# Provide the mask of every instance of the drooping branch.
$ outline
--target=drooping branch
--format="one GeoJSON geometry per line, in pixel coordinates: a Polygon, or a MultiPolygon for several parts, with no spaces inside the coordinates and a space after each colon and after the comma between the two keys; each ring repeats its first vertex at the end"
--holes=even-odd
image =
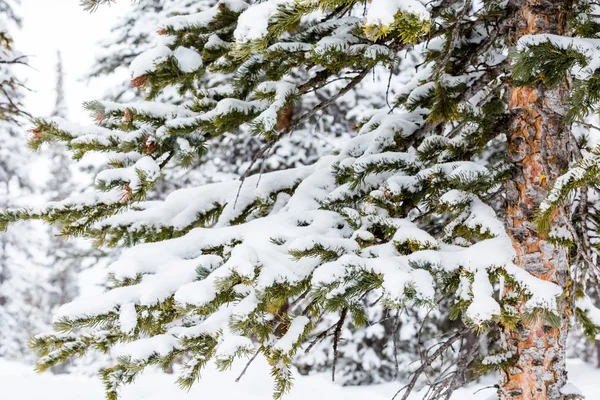
{"type": "Polygon", "coordinates": [[[408,384],[403,387],[393,396],[392,400],[395,400],[397,396],[404,391],[401,400],[407,400],[417,384],[419,378],[434,361],[442,355],[457,341],[465,336],[470,330],[469,328],[465,326],[458,330],[445,341],[439,345],[439,347],[433,353],[422,358],[420,367],[412,374],[412,377],[408,384]]]}

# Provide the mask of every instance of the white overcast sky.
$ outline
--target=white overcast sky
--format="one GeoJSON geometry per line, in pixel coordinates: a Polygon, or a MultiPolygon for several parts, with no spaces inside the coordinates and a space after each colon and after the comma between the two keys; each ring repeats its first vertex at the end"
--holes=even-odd
{"type": "Polygon", "coordinates": [[[27,85],[33,92],[27,96],[26,107],[32,115],[41,117],[46,116],[51,112],[54,104],[56,75],[56,58],[57,50],[61,51],[65,73],[65,87],[70,119],[77,122],[91,122],[81,106],[83,101],[97,99],[103,95],[109,83],[96,80],[89,83],[81,79],[94,63],[94,56],[98,49],[97,41],[110,36],[110,30],[117,20],[118,16],[127,12],[130,6],[130,0],[118,0],[115,5],[101,7],[94,13],[87,13],[79,6],[79,0],[21,0],[21,6],[19,13],[23,21],[22,29],[14,34],[16,47],[22,52],[30,56],[29,63],[31,67],[26,73],[27,85]]]}

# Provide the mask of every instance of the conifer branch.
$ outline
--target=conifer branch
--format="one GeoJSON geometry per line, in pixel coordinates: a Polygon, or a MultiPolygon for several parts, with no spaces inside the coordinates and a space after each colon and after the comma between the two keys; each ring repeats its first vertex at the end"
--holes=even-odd
{"type": "Polygon", "coordinates": [[[404,391],[404,393],[401,400],[407,400],[409,396],[412,392],[420,376],[429,366],[458,340],[462,338],[470,329],[466,327],[463,327],[452,335],[446,341],[439,345],[438,349],[430,355],[427,355],[422,361],[420,366],[413,374],[409,383],[396,392],[392,399],[393,400],[401,393],[404,391]]]}
{"type": "Polygon", "coordinates": [[[443,70],[454,53],[454,49],[457,44],[460,37],[460,31],[462,23],[464,18],[470,10],[471,6],[471,0],[465,0],[462,8],[460,12],[457,16],[455,23],[450,31],[450,37],[447,43],[447,50],[444,55],[444,56],[433,71],[431,76],[437,77],[443,70]]]}

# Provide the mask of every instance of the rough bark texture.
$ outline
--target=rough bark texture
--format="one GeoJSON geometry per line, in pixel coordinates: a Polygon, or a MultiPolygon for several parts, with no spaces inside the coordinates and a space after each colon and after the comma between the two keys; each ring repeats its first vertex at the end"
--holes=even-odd
{"type": "MultiPolygon", "coordinates": [[[[568,166],[569,127],[562,122],[568,92],[567,81],[550,89],[541,84],[535,88],[515,87],[511,90],[509,107],[512,116],[512,122],[507,135],[508,145],[508,158],[515,168],[511,181],[507,185],[506,224],[517,254],[516,263],[534,276],[566,287],[569,257],[566,249],[557,247],[548,242],[545,235],[538,233],[535,221],[535,213],[553,181],[568,166]]],[[[567,332],[567,318],[565,306],[561,304],[562,323],[559,329],[550,327],[541,320],[527,325],[521,324],[513,332],[505,331],[507,348],[518,355],[518,360],[514,366],[505,369],[500,383],[499,394],[501,400],[562,400],[560,390],[567,380],[565,365],[565,348],[567,332]]],[[[566,34],[564,1],[511,0],[509,4],[518,10],[515,21],[514,41],[524,35],[545,33],[566,34]]],[[[556,212],[552,222],[553,226],[561,226],[564,222],[561,212],[556,212]]],[[[519,311],[525,313],[523,306],[519,311]]]]}

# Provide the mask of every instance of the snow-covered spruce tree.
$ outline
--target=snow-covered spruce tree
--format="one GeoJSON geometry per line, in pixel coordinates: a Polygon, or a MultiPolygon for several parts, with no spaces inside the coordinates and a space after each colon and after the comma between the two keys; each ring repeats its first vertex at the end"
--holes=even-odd
{"type": "MultiPolygon", "coordinates": [[[[115,350],[119,363],[102,371],[109,398],[116,398],[119,385],[131,382],[147,365],[169,366],[176,356],[186,359],[178,383],[189,388],[211,358],[223,369],[236,357],[262,353],[271,364],[277,398],[291,387],[291,361],[320,322],[331,315],[339,316],[332,330],[336,349],[347,318],[364,325],[370,306],[363,301],[373,292],[381,293],[377,300],[390,309],[411,311],[445,302],[451,303],[450,314],[465,324],[447,331],[442,342],[423,350],[421,363],[400,395],[404,398],[423,381],[418,379],[446,351],[461,342],[465,345],[452,367],[431,380],[427,398],[444,398],[473,377],[472,370],[499,370],[501,377],[498,392],[500,399],[561,399],[574,397],[561,391],[566,383],[565,346],[569,317],[575,316],[592,336],[598,333],[599,313],[584,292],[596,275],[595,196],[598,153],[573,137],[572,130],[595,106],[598,98],[595,6],[587,2],[509,0],[504,2],[438,1],[271,0],[249,4],[240,0],[222,0],[209,10],[162,21],[163,43],[136,58],[134,82],[154,94],[173,84],[196,99],[188,107],[150,102],[129,104],[95,103],[99,126],[81,127],[59,119],[37,122],[32,144],[63,140],[79,157],[90,151],[110,152],[113,162],[97,177],[98,192],[35,208],[2,211],[2,224],[30,218],[62,223],[65,235],[86,235],[104,244],[130,246],[112,266],[113,289],[102,295],[63,306],[56,315],[56,333],[37,336],[31,343],[40,351],[40,371],[91,349],[115,350]],[[391,107],[374,113],[338,151],[312,165],[262,174],[243,174],[241,179],[172,192],[164,201],[142,202],[168,163],[189,164],[194,157],[210,154],[209,139],[246,125],[266,140],[257,157],[365,79],[377,65],[391,66],[401,63],[406,52],[421,53],[425,58],[411,81],[397,89],[391,107]],[[340,81],[345,84],[334,94],[281,128],[277,121],[289,105],[323,86],[340,81]],[[205,90],[194,86],[208,75],[230,73],[232,81],[205,90]],[[482,341],[464,340],[472,332],[482,333],[482,341]]],[[[87,0],[89,7],[108,1],[87,0]]]]}
{"type": "MultiPolygon", "coordinates": [[[[50,326],[48,315],[50,311],[47,307],[49,290],[47,271],[44,267],[44,255],[42,250],[45,237],[37,233],[34,227],[20,224],[9,232],[0,234],[0,357],[10,359],[33,362],[36,355],[28,349],[27,343],[30,336],[50,326]]],[[[33,195],[36,190],[31,178],[34,171],[27,167],[32,158],[27,148],[26,136],[22,127],[27,123],[27,113],[22,109],[23,85],[16,77],[18,69],[23,67],[27,61],[26,57],[16,50],[9,29],[17,29],[19,20],[13,12],[15,4],[11,1],[0,0],[0,208],[25,206],[24,200],[33,195]]]]}
{"type": "MultiPolygon", "coordinates": [[[[331,335],[318,340],[308,353],[303,353],[294,361],[303,373],[330,370],[335,357],[337,366],[337,381],[346,384],[365,384],[392,380],[398,372],[407,373],[407,368],[395,368],[399,351],[406,364],[418,359],[416,337],[407,336],[405,332],[412,332],[417,321],[402,315],[404,323],[398,326],[399,319],[390,317],[384,306],[378,303],[370,307],[369,324],[365,327],[356,327],[348,318],[343,336],[334,355],[331,335]],[[395,335],[403,339],[394,340],[395,335]]],[[[279,140],[265,161],[256,163],[256,169],[265,172],[312,164],[347,137],[354,124],[373,110],[384,106],[389,74],[393,74],[393,81],[388,96],[393,98],[394,88],[411,79],[416,64],[423,61],[419,54],[407,54],[402,63],[391,71],[377,71],[372,78],[363,81],[327,108],[326,113],[319,113],[313,118],[304,122],[305,129],[299,126],[293,134],[279,140]]],[[[102,49],[97,58],[95,67],[89,74],[90,79],[103,78],[117,74],[126,69],[138,55],[158,44],[162,38],[156,33],[160,19],[172,15],[185,15],[209,9],[218,1],[163,0],[134,3],[130,12],[115,25],[112,37],[99,43],[102,49]]],[[[226,132],[207,143],[211,151],[188,168],[181,170],[177,165],[169,166],[162,171],[163,178],[148,196],[152,199],[162,199],[174,189],[237,178],[242,174],[264,142],[263,138],[252,133],[247,125],[232,132],[226,132]]],[[[287,120],[295,114],[300,115],[314,107],[321,101],[334,95],[339,88],[330,85],[305,96],[290,108],[287,120]]],[[[138,101],[144,95],[127,80],[108,91],[107,98],[117,101],[138,101]]],[[[172,88],[159,93],[156,100],[172,104],[180,104],[193,101],[193,95],[180,95],[172,88]]],[[[196,84],[209,89],[230,78],[222,72],[222,79],[212,73],[196,84]]],[[[328,327],[340,317],[332,315],[320,322],[323,327],[328,327]]],[[[422,332],[422,340],[439,330],[429,329],[422,332]]],[[[427,322],[436,321],[431,312],[427,322]]]]}

